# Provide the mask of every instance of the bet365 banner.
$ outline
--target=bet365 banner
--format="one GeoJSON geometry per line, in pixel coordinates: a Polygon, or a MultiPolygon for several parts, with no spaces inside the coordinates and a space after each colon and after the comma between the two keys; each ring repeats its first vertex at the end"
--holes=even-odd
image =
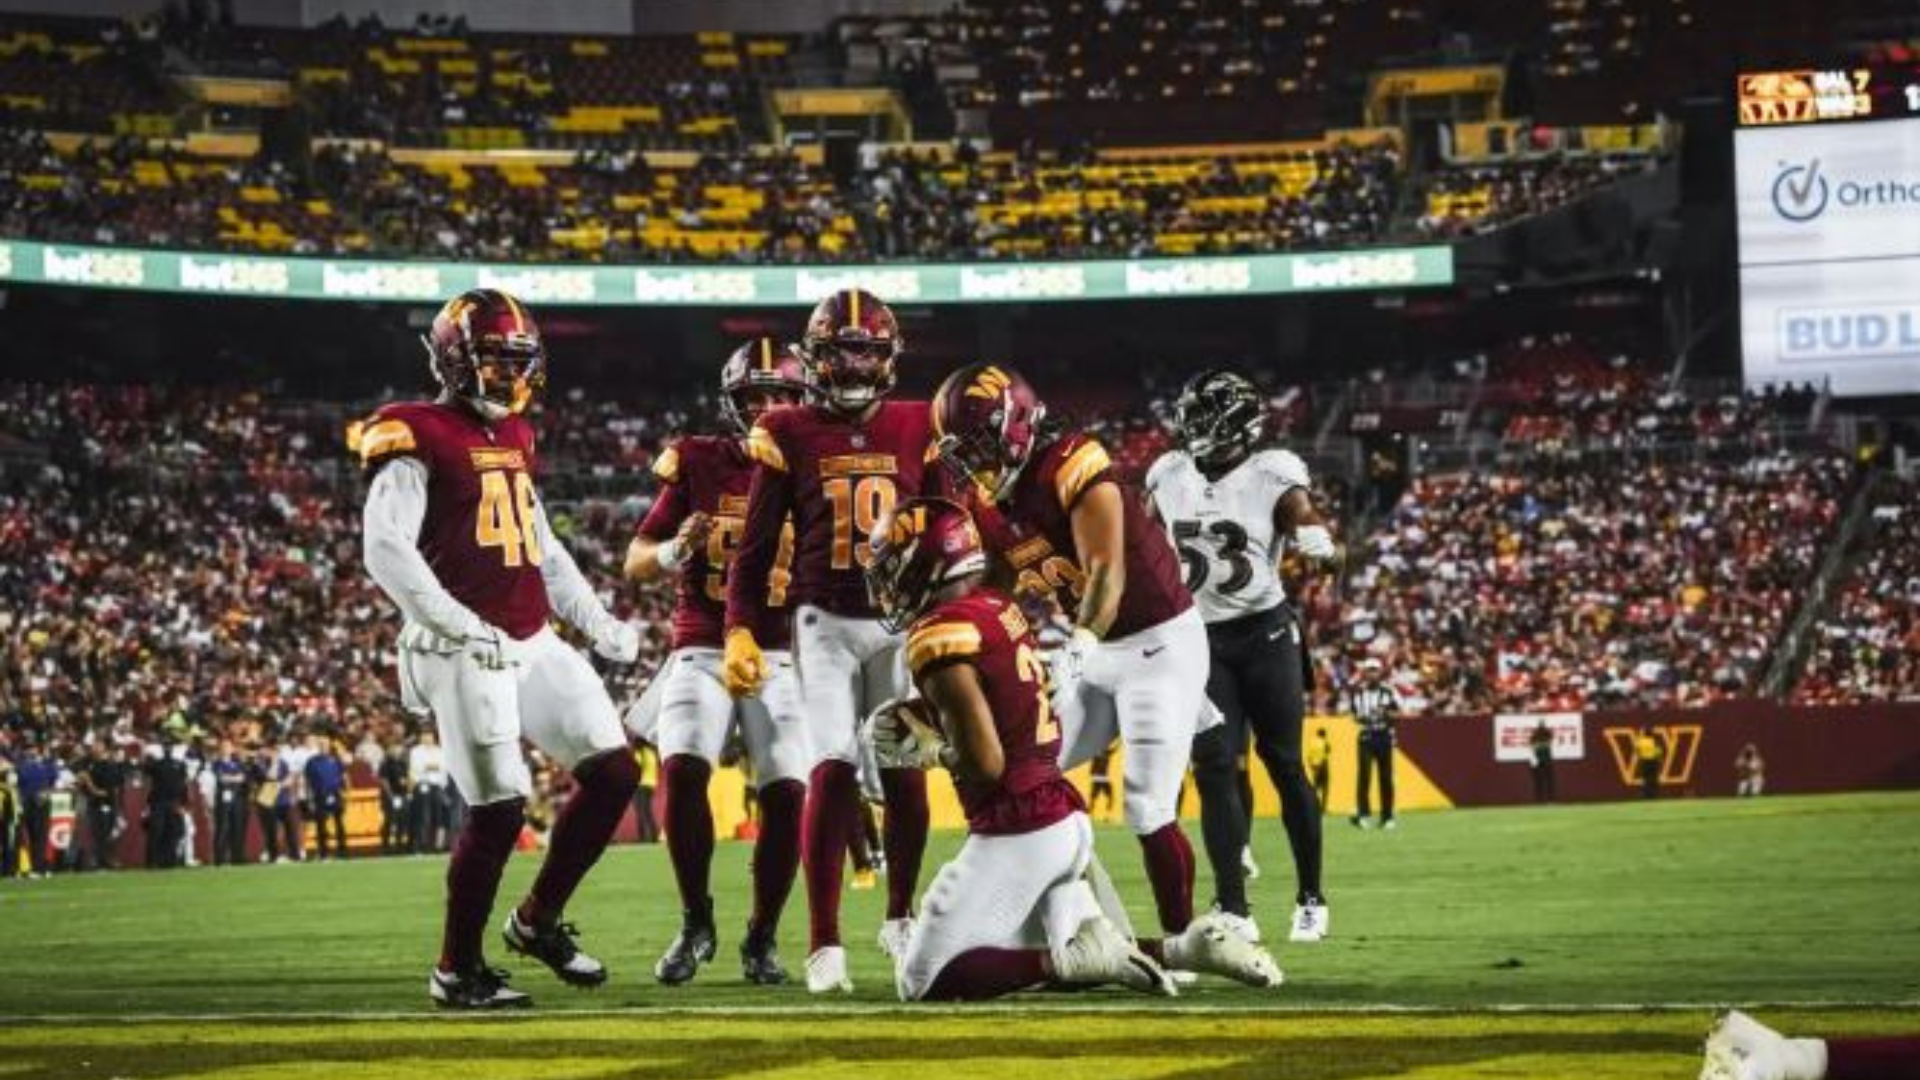
{"type": "Polygon", "coordinates": [[[663,306],[806,306],[835,291],[858,285],[896,303],[988,303],[1266,295],[1445,286],[1454,282],[1452,249],[1444,245],[1302,254],[1055,262],[846,265],[760,267],[447,263],[233,255],[0,240],[0,280],[36,284],[316,300],[432,302],[477,286],[505,289],[531,302],[549,305],[663,306]]]}

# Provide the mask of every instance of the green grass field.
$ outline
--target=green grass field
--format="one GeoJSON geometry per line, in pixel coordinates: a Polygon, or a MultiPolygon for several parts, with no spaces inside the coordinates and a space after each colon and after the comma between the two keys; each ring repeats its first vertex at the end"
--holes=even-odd
{"type": "MultiPolygon", "coordinates": [[[[1763,1017],[1821,1033],[1920,1028],[1920,793],[1417,814],[1389,835],[1329,822],[1328,881],[1335,937],[1318,947],[1276,947],[1289,984],[1264,992],[1208,982],[1165,1004],[1116,992],[1035,996],[983,1008],[901,1008],[871,933],[879,918],[879,893],[851,893],[846,913],[859,993],[822,1004],[798,988],[746,988],[731,961],[744,905],[747,846],[721,844],[715,872],[723,932],[721,959],[688,988],[659,988],[649,970],[679,918],[664,850],[629,847],[611,852],[574,905],[585,943],[614,973],[606,989],[582,994],[517,961],[518,985],[537,994],[536,1015],[504,1021],[438,1018],[426,1003],[423,978],[436,950],[441,858],[90,876],[0,884],[0,1077],[304,1078],[353,1071],[398,1078],[459,1072],[463,1080],[629,1076],[894,1076],[918,1066],[1010,1077],[1689,1077],[1714,1003],[1758,1003],[1763,1017]]],[[[1278,822],[1260,822],[1255,843],[1266,873],[1252,888],[1270,933],[1281,930],[1292,881],[1278,822]]],[[[1145,926],[1149,898],[1132,838],[1109,829],[1100,834],[1103,856],[1145,926]]],[[[804,955],[804,901],[797,895],[782,940],[796,972],[804,955]]],[[[518,896],[536,863],[517,856],[502,895],[518,896]]],[[[932,857],[945,856],[959,837],[938,835],[932,857]]]]}

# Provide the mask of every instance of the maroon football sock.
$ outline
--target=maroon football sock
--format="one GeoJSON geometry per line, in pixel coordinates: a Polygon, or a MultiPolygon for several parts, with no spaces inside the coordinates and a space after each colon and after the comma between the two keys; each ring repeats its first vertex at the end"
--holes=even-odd
{"type": "Polygon", "coordinates": [[[802,843],[810,917],[811,950],[840,944],[839,915],[845,860],[850,832],[855,826],[858,802],[858,784],[855,766],[848,762],[829,759],[814,767],[805,802],[802,843]]]}
{"type": "Polygon", "coordinates": [[[1896,1037],[1892,1038],[1827,1039],[1827,1080],[1913,1080],[1920,1075],[1920,1037],[1896,1037]]]}
{"type": "Polygon", "coordinates": [[[527,897],[520,906],[519,915],[524,922],[546,924],[557,920],[580,882],[600,857],[632,800],[639,783],[639,770],[633,754],[623,748],[589,758],[574,769],[577,789],[560,812],[550,835],[549,850],[527,897]]]}
{"type": "Polygon", "coordinates": [[[921,999],[928,1001],[962,1001],[990,999],[1039,985],[1049,981],[1046,965],[1047,951],[1038,949],[1008,949],[983,947],[969,950],[953,958],[942,968],[921,999]]]}
{"type": "Polygon", "coordinates": [[[758,794],[762,827],[753,853],[753,910],[749,925],[755,931],[769,934],[775,931],[798,871],[801,849],[801,828],[806,789],[799,780],[782,780],[763,785],[758,794]]]}
{"type": "Polygon", "coordinates": [[[708,792],[712,766],[697,756],[676,753],[662,764],[661,776],[665,794],[666,842],[684,910],[703,910],[709,897],[710,870],[715,844],[713,822],[708,792]]]}
{"type": "Polygon", "coordinates": [[[885,804],[883,843],[888,878],[887,919],[909,918],[928,836],[930,812],[924,771],[916,769],[883,769],[881,775],[885,804]]]}
{"type": "Polygon", "coordinates": [[[466,971],[478,965],[483,957],[482,938],[496,896],[502,872],[522,829],[524,800],[513,800],[470,807],[463,827],[454,844],[447,872],[447,903],[439,968],[444,971],[466,971]]]}
{"type": "Polygon", "coordinates": [[[1139,837],[1162,928],[1167,934],[1176,934],[1184,930],[1193,918],[1193,891],[1195,864],[1193,851],[1178,822],[1171,822],[1156,832],[1139,837]]]}

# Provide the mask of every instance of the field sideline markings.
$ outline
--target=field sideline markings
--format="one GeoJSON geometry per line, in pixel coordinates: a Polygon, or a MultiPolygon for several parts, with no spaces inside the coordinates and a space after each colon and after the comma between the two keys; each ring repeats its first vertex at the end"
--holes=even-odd
{"type": "Polygon", "coordinates": [[[1108,1005],[994,1004],[954,1006],[880,1002],[802,1005],[693,1005],[641,1006],[502,1013],[458,1012],[427,1010],[191,1013],[91,1014],[0,1014],[0,1025],[130,1025],[164,1023],[250,1023],[276,1021],[372,1022],[477,1020],[512,1023],[572,1019],[677,1018],[791,1018],[890,1015],[937,1015],[945,1017],[1013,1015],[1070,1015],[1301,1016],[1323,1015],[1468,1017],[1480,1015],[1531,1015],[1560,1016],[1695,1012],[1737,1008],[1748,1010],[1843,1011],[1872,1010],[1897,1011],[1920,1009],[1920,1000],[1854,1001],[1815,1001],[1668,1002],[1656,1003],[1503,1003],[1475,1006],[1295,1003],[1269,1005],[1118,1003],[1108,1005]]]}

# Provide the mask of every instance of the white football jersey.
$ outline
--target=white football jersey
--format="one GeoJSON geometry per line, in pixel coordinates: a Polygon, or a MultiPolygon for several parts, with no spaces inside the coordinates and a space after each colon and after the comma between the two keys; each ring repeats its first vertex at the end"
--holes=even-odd
{"type": "Polygon", "coordinates": [[[1210,482],[1185,450],[1175,449],[1161,456],[1149,470],[1145,484],[1148,495],[1176,544],[1186,571],[1186,583],[1207,623],[1220,622],[1272,609],[1286,599],[1276,568],[1281,540],[1273,526],[1276,502],[1291,489],[1311,487],[1309,472],[1300,457],[1286,450],[1261,449],[1219,479],[1210,482]]]}

